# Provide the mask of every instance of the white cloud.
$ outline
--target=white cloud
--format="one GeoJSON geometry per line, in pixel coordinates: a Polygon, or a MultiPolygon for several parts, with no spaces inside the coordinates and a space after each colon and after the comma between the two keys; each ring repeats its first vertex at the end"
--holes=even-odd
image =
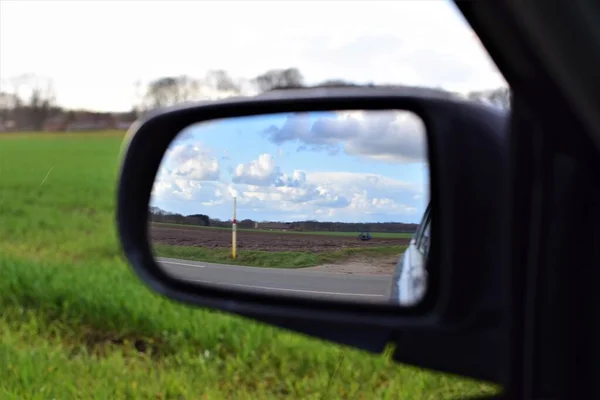
{"type": "Polygon", "coordinates": [[[222,193],[218,187],[218,182],[220,175],[220,166],[217,158],[212,155],[209,149],[203,147],[201,143],[181,143],[170,147],[165,154],[155,180],[152,192],[153,198],[164,200],[180,200],[200,202],[217,202],[222,201],[222,193]]]}
{"type": "Polygon", "coordinates": [[[202,181],[217,180],[219,177],[219,165],[217,160],[213,159],[209,160],[195,159],[190,159],[181,165],[175,172],[176,175],[183,176],[189,179],[202,181]]]}
{"type": "Polygon", "coordinates": [[[238,209],[241,215],[251,213],[284,219],[302,216],[313,219],[316,214],[320,220],[351,221],[371,221],[375,219],[383,219],[399,221],[419,218],[418,212],[422,212],[423,199],[428,197],[428,187],[376,174],[343,172],[308,172],[297,170],[287,173],[282,173],[271,155],[263,154],[257,159],[237,169],[239,173],[236,181],[228,184],[224,182],[204,182],[188,179],[183,179],[165,170],[160,174],[153,192],[153,199],[160,201],[191,201],[208,208],[203,211],[209,214],[213,213],[212,207],[226,207],[220,209],[226,216],[230,210],[232,197],[237,197],[238,209]]]}
{"type": "Polygon", "coordinates": [[[297,114],[289,117],[281,127],[272,126],[265,130],[265,134],[274,144],[281,145],[287,142],[299,142],[298,151],[327,151],[333,155],[341,150],[350,155],[358,155],[385,161],[405,163],[427,161],[426,149],[427,145],[425,127],[423,121],[413,113],[401,111],[336,112],[332,117],[320,118],[311,125],[308,114],[297,114]]]}
{"type": "Polygon", "coordinates": [[[355,193],[347,209],[343,210],[345,215],[351,215],[356,214],[361,215],[365,215],[367,220],[372,215],[389,215],[391,219],[400,216],[416,216],[419,210],[415,207],[401,203],[389,197],[382,197],[384,198],[374,197],[366,189],[359,193],[355,193]]]}
{"type": "Polygon", "coordinates": [[[219,183],[207,182],[203,182],[185,179],[180,179],[171,174],[165,174],[155,181],[152,192],[152,196],[153,200],[168,201],[190,201],[198,204],[211,205],[220,204],[224,201],[223,196],[219,195],[219,183]]]}
{"type": "Polygon", "coordinates": [[[239,191],[232,185],[228,185],[227,188],[227,193],[232,197],[238,197],[239,195],[239,191]]]}
{"type": "Polygon", "coordinates": [[[390,194],[394,197],[394,194],[407,193],[422,195],[427,193],[428,184],[405,182],[377,174],[343,172],[313,172],[309,174],[307,179],[309,183],[317,185],[325,190],[331,190],[335,191],[348,190],[354,193],[360,193],[363,188],[370,188],[371,192],[384,193],[390,194]]]}
{"type": "Polygon", "coordinates": [[[306,182],[306,172],[299,170],[294,170],[291,175],[281,174],[275,182],[277,186],[285,186],[294,188],[295,187],[302,187],[306,182]]]}
{"type": "Polygon", "coordinates": [[[194,181],[214,181],[219,179],[220,173],[220,168],[219,161],[205,148],[200,144],[184,143],[186,144],[177,144],[169,148],[165,155],[161,164],[161,168],[163,167],[171,174],[175,177],[183,178],[194,181]]]}
{"type": "Polygon", "coordinates": [[[358,82],[395,83],[444,87],[462,91],[492,88],[503,84],[504,80],[475,36],[451,3],[446,1],[346,1],[341,8],[339,1],[254,1],[250,2],[216,1],[89,1],[81,2],[44,0],[39,2],[29,1],[1,1],[0,24],[0,70],[4,79],[30,71],[53,78],[59,102],[65,105],[111,110],[129,110],[136,97],[135,81],[145,82],[163,76],[186,74],[197,76],[211,69],[226,69],[235,77],[251,78],[272,68],[299,67],[310,84],[335,77],[358,82]],[[87,44],[73,49],[73,31],[87,44]],[[109,57],[97,50],[110,48],[109,57]],[[139,18],[141,8],[145,18],[139,18]],[[37,29],[22,29],[26,25],[37,29]]]}
{"type": "Polygon", "coordinates": [[[258,159],[246,164],[238,164],[234,171],[233,182],[238,183],[261,186],[271,185],[281,174],[276,164],[275,158],[270,154],[261,154],[258,159]]]}
{"type": "Polygon", "coordinates": [[[347,220],[351,221],[372,220],[374,216],[382,217],[387,215],[389,220],[396,220],[418,216],[423,207],[417,207],[421,202],[415,202],[414,195],[425,196],[428,187],[404,182],[379,175],[371,174],[328,172],[306,174],[306,179],[302,184],[295,187],[287,186],[266,186],[254,187],[239,185],[240,195],[238,199],[238,207],[242,209],[250,209],[257,210],[264,209],[282,214],[287,218],[290,214],[311,216],[317,214],[322,220],[347,220]]]}

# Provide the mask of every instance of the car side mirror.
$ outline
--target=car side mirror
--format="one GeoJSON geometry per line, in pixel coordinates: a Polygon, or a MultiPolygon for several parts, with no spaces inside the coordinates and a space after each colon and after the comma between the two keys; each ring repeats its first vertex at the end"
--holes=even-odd
{"type": "Polygon", "coordinates": [[[341,343],[379,352],[388,342],[397,342],[395,357],[400,361],[498,382],[502,363],[482,362],[477,354],[485,348],[489,359],[505,359],[505,337],[488,330],[501,322],[505,303],[501,295],[506,279],[503,272],[507,165],[506,112],[440,92],[415,89],[340,88],[332,89],[278,91],[262,95],[178,106],[151,113],[131,127],[124,150],[118,190],[118,228],[123,249],[137,276],[153,291],[179,302],[226,311],[341,343]],[[333,260],[335,255],[372,254],[371,262],[385,254],[389,261],[378,276],[318,269],[320,260],[333,260]],[[426,209],[431,219],[427,258],[420,258],[411,248],[426,209]],[[290,155],[286,171],[273,155],[286,144],[290,155]],[[421,271],[412,288],[407,266],[421,271]],[[378,188],[380,195],[370,195],[362,184],[378,188]],[[409,184],[420,175],[421,188],[409,184]],[[360,209],[371,220],[357,218],[360,209]],[[389,178],[396,172],[404,178],[389,178]]]}

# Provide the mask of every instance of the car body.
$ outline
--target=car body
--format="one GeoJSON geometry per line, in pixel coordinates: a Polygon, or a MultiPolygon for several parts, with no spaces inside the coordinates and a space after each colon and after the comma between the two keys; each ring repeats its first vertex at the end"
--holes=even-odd
{"type": "Polygon", "coordinates": [[[367,241],[372,239],[370,232],[360,232],[358,236],[358,240],[359,239],[363,241],[367,241]]]}
{"type": "Polygon", "coordinates": [[[390,302],[404,306],[411,306],[416,304],[425,296],[427,285],[427,273],[426,264],[430,240],[430,205],[428,205],[424,213],[421,221],[407,248],[398,261],[393,278],[390,294],[390,302]]]}

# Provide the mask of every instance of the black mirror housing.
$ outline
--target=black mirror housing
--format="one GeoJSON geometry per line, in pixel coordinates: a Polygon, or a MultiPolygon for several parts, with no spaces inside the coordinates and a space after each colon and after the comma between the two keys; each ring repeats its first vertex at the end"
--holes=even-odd
{"type": "Polygon", "coordinates": [[[389,341],[398,340],[397,359],[426,367],[497,381],[502,367],[491,360],[486,366],[479,365],[476,358],[469,359],[469,352],[485,350],[498,353],[489,357],[501,358],[506,338],[490,334],[489,327],[500,324],[507,303],[502,294],[509,278],[502,268],[506,257],[506,249],[507,155],[507,112],[430,90],[382,88],[338,88],[275,91],[254,97],[234,98],[212,102],[182,105],[155,112],[134,124],[130,129],[124,149],[119,181],[117,223],[123,249],[137,276],[152,290],[171,299],[193,305],[226,311],[346,344],[377,351],[389,341]],[[390,109],[409,111],[418,115],[425,123],[428,139],[431,197],[431,239],[428,264],[429,281],[427,295],[417,306],[405,309],[386,305],[355,304],[309,299],[282,298],[275,295],[251,294],[203,285],[199,283],[178,281],[160,269],[153,257],[148,237],[148,206],[155,177],[166,149],[179,132],[191,124],[218,119],[265,114],[314,111],[347,110],[386,110],[390,109]],[[433,342],[438,346],[451,347],[464,361],[461,368],[450,367],[432,352],[430,357],[415,356],[433,342]],[[470,330],[474,335],[455,335],[470,330]]]}

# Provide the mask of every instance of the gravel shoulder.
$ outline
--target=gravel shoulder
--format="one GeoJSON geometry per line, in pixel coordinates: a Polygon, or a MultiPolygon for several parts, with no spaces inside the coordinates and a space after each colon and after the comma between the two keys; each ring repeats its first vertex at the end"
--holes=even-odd
{"type": "Polygon", "coordinates": [[[347,259],[334,263],[325,264],[313,267],[304,268],[303,271],[309,271],[326,272],[346,274],[377,275],[393,275],[394,273],[399,256],[366,257],[361,255],[347,259]]]}

